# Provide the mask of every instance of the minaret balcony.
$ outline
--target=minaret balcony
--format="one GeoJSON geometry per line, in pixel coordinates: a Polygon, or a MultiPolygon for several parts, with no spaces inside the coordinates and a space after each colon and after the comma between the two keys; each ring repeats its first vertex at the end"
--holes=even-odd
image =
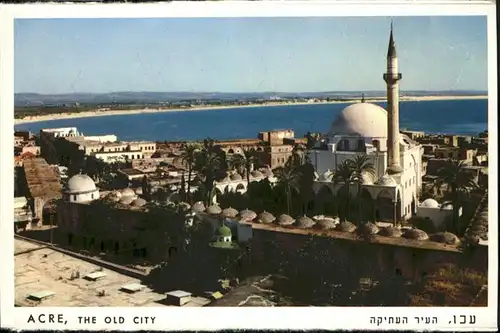
{"type": "Polygon", "coordinates": [[[394,81],[401,80],[402,78],[402,74],[400,73],[386,73],[384,74],[383,75],[383,79],[386,81],[394,81]]]}

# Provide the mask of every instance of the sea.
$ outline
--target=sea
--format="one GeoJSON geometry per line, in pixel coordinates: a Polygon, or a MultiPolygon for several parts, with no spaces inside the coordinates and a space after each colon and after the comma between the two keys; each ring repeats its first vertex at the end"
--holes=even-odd
{"type": "MultiPolygon", "coordinates": [[[[269,106],[242,108],[233,108],[141,114],[119,115],[55,120],[15,125],[15,130],[29,130],[36,133],[42,128],[75,127],[86,135],[94,135],[115,134],[122,141],[141,140],[168,141],[201,140],[209,137],[218,140],[225,140],[257,137],[258,132],[279,129],[294,129],[296,137],[302,137],[308,132],[326,133],[336,117],[349,103],[340,103],[336,104],[320,104],[269,106]]],[[[487,99],[472,99],[467,100],[405,101],[400,103],[400,128],[424,132],[466,135],[475,135],[487,129],[487,99]]],[[[385,108],[385,103],[376,103],[385,108]]]]}

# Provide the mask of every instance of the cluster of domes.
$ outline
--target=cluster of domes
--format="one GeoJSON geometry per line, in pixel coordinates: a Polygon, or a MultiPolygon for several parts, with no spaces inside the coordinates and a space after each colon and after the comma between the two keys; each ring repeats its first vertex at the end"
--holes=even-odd
{"type": "Polygon", "coordinates": [[[107,199],[121,204],[122,205],[129,205],[133,207],[142,207],[148,204],[146,200],[138,197],[138,193],[142,193],[142,189],[138,189],[134,191],[133,189],[129,188],[125,188],[125,189],[113,191],[107,195],[107,199]]]}
{"type": "MultiPolygon", "coordinates": [[[[274,175],[271,169],[267,168],[262,168],[260,169],[251,171],[250,174],[250,178],[251,180],[269,177],[273,177],[274,175]]],[[[246,176],[240,174],[236,172],[230,172],[222,179],[217,182],[219,183],[223,183],[239,181],[246,181],[246,176]]]]}

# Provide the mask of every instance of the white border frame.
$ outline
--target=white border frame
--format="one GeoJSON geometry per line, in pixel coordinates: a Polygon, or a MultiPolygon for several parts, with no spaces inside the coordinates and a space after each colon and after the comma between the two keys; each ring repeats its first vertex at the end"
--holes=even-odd
{"type": "Polygon", "coordinates": [[[11,154],[13,143],[12,132],[14,124],[12,115],[13,105],[13,37],[13,19],[18,18],[86,18],[106,17],[110,18],[197,17],[239,17],[374,16],[454,16],[487,15],[488,52],[489,164],[489,207],[497,207],[497,111],[497,62],[496,15],[494,3],[483,1],[418,1],[418,3],[405,1],[368,1],[360,2],[304,1],[254,2],[226,1],[219,2],[128,4],[86,4],[0,5],[0,81],[2,90],[0,96],[0,149],[1,153],[0,184],[0,247],[2,256],[0,268],[1,288],[0,304],[2,327],[21,329],[67,329],[174,330],[259,329],[335,329],[422,330],[426,329],[466,331],[475,330],[495,330],[497,326],[497,294],[498,268],[496,258],[498,247],[497,240],[498,228],[496,210],[491,208],[489,230],[489,269],[488,308],[390,308],[336,308],[305,307],[287,308],[150,308],[52,308],[14,308],[14,265],[12,227],[13,188],[12,175],[13,160],[11,154]],[[63,313],[69,324],[26,324],[29,314],[37,315],[43,313],[63,313]],[[370,317],[387,317],[388,315],[409,317],[408,325],[370,325],[370,317]],[[476,315],[477,326],[450,325],[449,321],[453,315],[476,315]],[[156,316],[155,325],[132,325],[132,318],[144,311],[144,316],[156,316]],[[102,320],[105,315],[127,317],[126,324],[105,324],[102,320]],[[437,325],[417,324],[414,317],[436,316],[440,319],[437,325]],[[78,324],[77,316],[98,316],[98,325],[78,324]]]}

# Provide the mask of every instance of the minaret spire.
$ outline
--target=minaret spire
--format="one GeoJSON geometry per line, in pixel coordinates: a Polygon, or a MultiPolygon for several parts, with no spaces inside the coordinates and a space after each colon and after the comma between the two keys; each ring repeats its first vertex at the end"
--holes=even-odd
{"type": "Polygon", "coordinates": [[[393,35],[393,23],[391,19],[390,35],[388,49],[387,57],[389,58],[392,57],[397,57],[395,43],[393,35]]]}
{"type": "Polygon", "coordinates": [[[393,33],[393,25],[391,20],[391,26],[387,58],[387,71],[383,77],[387,86],[387,100],[388,122],[388,141],[387,145],[388,161],[388,165],[387,174],[400,174],[403,170],[401,167],[400,158],[400,144],[399,121],[399,80],[401,80],[402,76],[398,71],[398,61],[393,33]]]}

